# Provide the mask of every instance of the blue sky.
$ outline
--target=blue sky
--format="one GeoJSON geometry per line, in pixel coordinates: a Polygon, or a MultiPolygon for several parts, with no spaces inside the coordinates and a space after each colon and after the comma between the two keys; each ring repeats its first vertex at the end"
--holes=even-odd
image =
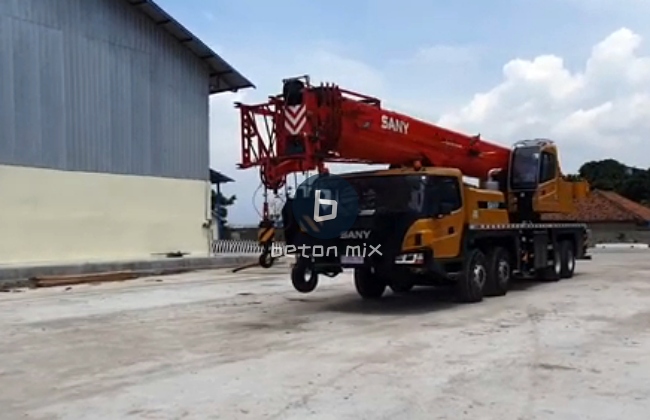
{"type": "Polygon", "coordinates": [[[211,99],[212,164],[238,181],[225,190],[238,195],[238,203],[230,219],[234,223],[255,223],[257,216],[250,201],[259,179],[255,170],[236,170],[239,149],[236,113],[231,104],[236,100],[256,102],[278,92],[283,77],[309,73],[318,81],[329,81],[379,97],[391,108],[469,132],[480,131],[483,136],[507,145],[524,136],[551,137],[559,143],[566,171],[575,171],[584,160],[614,157],[633,165],[648,166],[646,139],[650,123],[650,62],[644,38],[648,35],[647,18],[650,6],[646,0],[495,0],[482,2],[463,0],[452,2],[403,0],[398,2],[361,0],[357,1],[157,0],[160,5],[256,84],[258,88],[235,95],[220,95],[211,99]]]}

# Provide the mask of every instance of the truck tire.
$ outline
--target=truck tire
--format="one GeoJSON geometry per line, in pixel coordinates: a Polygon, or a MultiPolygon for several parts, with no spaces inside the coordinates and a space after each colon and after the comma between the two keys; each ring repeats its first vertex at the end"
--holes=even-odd
{"type": "Polygon", "coordinates": [[[491,297],[507,295],[510,285],[512,269],[511,268],[511,260],[510,253],[504,247],[495,247],[488,253],[487,260],[487,276],[484,291],[484,296],[491,297]]]}
{"type": "Polygon", "coordinates": [[[560,250],[561,256],[561,268],[560,277],[564,279],[572,278],[574,274],[576,264],[576,260],[573,241],[566,240],[561,242],[560,250]]]}
{"type": "Polygon", "coordinates": [[[312,270],[311,260],[304,258],[298,258],[291,272],[291,278],[294,288],[301,293],[310,293],[317,287],[318,281],[318,274],[312,270]]]}
{"type": "Polygon", "coordinates": [[[487,277],[488,269],[485,255],[480,250],[476,249],[469,252],[465,265],[456,282],[456,292],[458,300],[464,303],[475,303],[483,300],[483,293],[487,277]]]}
{"type": "Polygon", "coordinates": [[[554,248],[553,253],[553,257],[552,264],[542,269],[538,270],[537,276],[539,280],[546,282],[558,282],[561,278],[562,256],[560,249],[562,244],[557,244],[554,248]]]}
{"type": "Polygon", "coordinates": [[[365,267],[361,268],[356,268],[354,272],[355,287],[359,295],[364,299],[378,299],[382,297],[385,291],[387,284],[384,278],[373,272],[372,272],[370,268],[365,267]]]}

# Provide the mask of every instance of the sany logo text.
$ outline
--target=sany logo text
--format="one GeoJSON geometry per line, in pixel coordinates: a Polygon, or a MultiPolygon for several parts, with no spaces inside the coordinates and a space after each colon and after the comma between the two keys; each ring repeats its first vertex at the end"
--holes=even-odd
{"type": "Polygon", "coordinates": [[[409,127],[409,123],[387,115],[382,115],[381,120],[381,129],[397,132],[403,134],[408,134],[409,127]]]}
{"type": "Polygon", "coordinates": [[[347,231],[342,233],[340,237],[342,239],[368,239],[372,231],[368,230],[356,230],[358,231],[350,230],[352,231],[347,231]]]}

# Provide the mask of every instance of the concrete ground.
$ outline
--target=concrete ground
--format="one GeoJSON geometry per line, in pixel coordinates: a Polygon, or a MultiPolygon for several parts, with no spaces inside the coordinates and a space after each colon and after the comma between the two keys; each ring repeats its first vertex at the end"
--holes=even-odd
{"type": "Polygon", "coordinates": [[[312,295],[294,293],[284,268],[237,273],[211,271],[110,284],[34,290],[0,294],[0,419],[200,419],[474,419],[578,419],[647,420],[650,406],[650,251],[598,251],[592,262],[580,262],[577,277],[554,284],[520,285],[507,296],[472,305],[456,305],[440,293],[421,288],[406,296],[387,295],[382,302],[362,302],[357,296],[349,275],[324,280],[312,295]]]}

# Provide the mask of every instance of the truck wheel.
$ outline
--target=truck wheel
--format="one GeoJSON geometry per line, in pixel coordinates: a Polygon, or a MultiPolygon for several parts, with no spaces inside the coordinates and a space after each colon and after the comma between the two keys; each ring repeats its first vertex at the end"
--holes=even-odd
{"type": "Polygon", "coordinates": [[[301,293],[310,293],[315,289],[318,283],[318,274],[312,270],[311,261],[306,258],[298,258],[291,272],[291,278],[294,288],[301,293]]]}
{"type": "Polygon", "coordinates": [[[567,240],[561,243],[560,251],[561,253],[561,266],[560,275],[562,279],[572,278],[574,274],[576,263],[576,261],[573,243],[567,240]]]}
{"type": "Polygon", "coordinates": [[[355,286],[358,293],[363,299],[379,299],[384,293],[387,285],[385,279],[373,272],[372,272],[370,268],[363,267],[365,268],[356,268],[354,272],[355,286]]]}
{"type": "Polygon", "coordinates": [[[554,247],[552,265],[538,271],[538,278],[543,281],[548,282],[558,282],[561,278],[562,256],[560,249],[561,244],[554,247]]]}
{"type": "Polygon", "coordinates": [[[456,287],[457,296],[460,301],[466,303],[473,303],[483,301],[483,292],[486,282],[488,270],[485,255],[479,250],[472,250],[469,254],[464,267],[457,280],[456,287]]]}
{"type": "Polygon", "coordinates": [[[487,277],[484,292],[484,296],[492,297],[497,296],[503,296],[507,294],[509,288],[511,277],[511,260],[509,252],[504,247],[496,247],[488,254],[487,261],[487,277]]]}

